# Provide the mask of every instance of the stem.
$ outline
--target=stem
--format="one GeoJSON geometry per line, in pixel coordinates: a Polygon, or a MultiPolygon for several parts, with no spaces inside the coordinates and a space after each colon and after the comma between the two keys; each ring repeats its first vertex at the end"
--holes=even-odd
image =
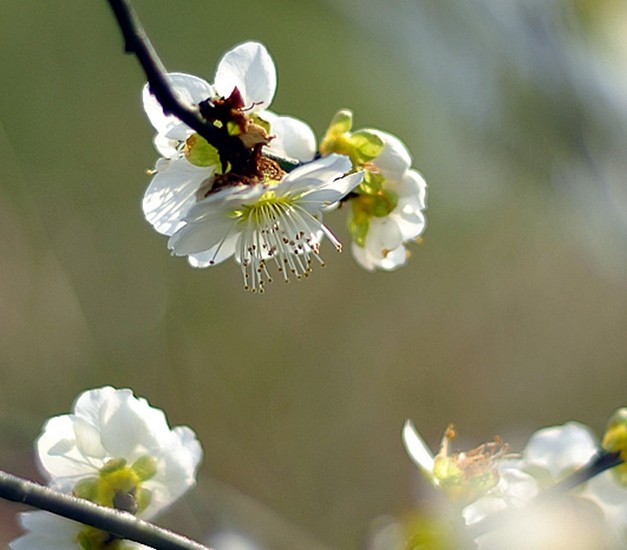
{"type": "MultiPolygon", "coordinates": [[[[540,503],[545,503],[562,495],[605,471],[623,463],[622,459],[619,452],[609,453],[604,451],[600,451],[584,466],[565,478],[540,493],[525,506],[533,506],[540,503]]],[[[467,534],[473,539],[487,533],[495,528],[506,519],[515,514],[518,510],[506,509],[494,513],[475,523],[467,527],[467,534]]]]}
{"type": "Polygon", "coordinates": [[[0,470],[0,497],[10,501],[24,503],[29,505],[105,531],[119,537],[141,543],[159,550],[209,550],[208,548],[187,538],[137,518],[131,514],[113,509],[97,505],[87,500],[60,493],[41,485],[23,479],[0,470]]]}
{"type": "Polygon", "coordinates": [[[173,115],[193,129],[220,152],[231,152],[235,149],[241,152],[246,152],[240,140],[231,139],[216,127],[203,119],[200,115],[196,106],[185,104],[178,98],[171,84],[166,71],[137,16],[127,0],[107,0],[113,11],[125,41],[125,52],[136,56],[142,67],[147,79],[151,91],[162,107],[166,115],[173,115]]]}

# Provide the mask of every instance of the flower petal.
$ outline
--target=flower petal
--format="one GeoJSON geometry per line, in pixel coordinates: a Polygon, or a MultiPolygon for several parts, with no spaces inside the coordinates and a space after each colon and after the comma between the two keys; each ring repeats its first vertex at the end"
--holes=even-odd
{"type": "Polygon", "coordinates": [[[234,232],[233,234],[228,236],[223,242],[217,244],[207,251],[188,255],[188,261],[192,267],[199,268],[206,268],[220,263],[232,256],[235,253],[236,247],[240,234],[234,232]]]}
{"type": "Polygon", "coordinates": [[[182,224],[182,218],[197,201],[196,192],[205,181],[213,175],[213,167],[196,167],[183,158],[171,160],[160,159],[156,166],[157,171],[144,195],[142,206],[147,221],[153,225],[158,232],[171,236],[182,224]]]}
{"type": "Polygon", "coordinates": [[[298,119],[287,116],[277,116],[266,111],[263,113],[262,118],[271,124],[271,135],[274,137],[267,148],[270,152],[280,157],[307,162],[311,161],[314,157],[316,150],[316,139],[313,131],[309,125],[298,119]]]}
{"type": "Polygon", "coordinates": [[[223,241],[227,239],[233,231],[237,221],[226,217],[227,216],[213,219],[202,219],[197,222],[192,222],[188,223],[180,229],[172,236],[168,242],[168,246],[174,255],[181,256],[211,251],[223,241]]]}
{"type": "MultiPolygon", "coordinates": [[[[183,140],[191,134],[192,130],[174,116],[165,114],[160,104],[151,92],[148,83],[143,87],[142,96],[144,109],[151,123],[158,133],[173,139],[183,140]]],[[[214,90],[210,84],[198,77],[183,73],[168,73],[168,77],[176,94],[182,102],[194,105],[215,95],[214,90]]]]}
{"type": "Polygon", "coordinates": [[[434,456],[432,452],[426,444],[410,420],[406,420],[402,432],[402,441],[409,456],[416,465],[430,478],[432,477],[434,465],[434,456]]]}
{"type": "Polygon", "coordinates": [[[530,466],[543,468],[549,471],[555,480],[559,480],[564,474],[569,473],[574,469],[587,463],[597,451],[598,445],[590,429],[585,425],[575,422],[570,422],[563,425],[541,429],[533,434],[526,446],[524,452],[524,462],[530,466]]]}
{"type": "Polygon", "coordinates": [[[411,158],[405,145],[395,136],[391,134],[377,130],[370,129],[367,131],[372,132],[381,138],[384,143],[384,148],[380,155],[374,159],[373,163],[378,167],[384,177],[389,180],[394,181],[400,180],[411,165],[411,158]]]}
{"type": "Polygon", "coordinates": [[[214,85],[217,92],[224,97],[229,97],[236,86],[244,99],[245,106],[253,112],[269,108],[276,90],[276,71],[273,60],[264,46],[256,42],[247,42],[234,48],[225,54],[219,63],[215,76],[214,85]]]}
{"type": "Polygon", "coordinates": [[[289,193],[293,196],[297,196],[302,193],[310,192],[324,188],[340,191],[354,183],[354,179],[341,182],[338,180],[351,169],[352,165],[349,158],[343,155],[332,154],[306,164],[297,168],[292,171],[282,180],[280,185],[276,189],[277,194],[281,195],[289,193]]]}

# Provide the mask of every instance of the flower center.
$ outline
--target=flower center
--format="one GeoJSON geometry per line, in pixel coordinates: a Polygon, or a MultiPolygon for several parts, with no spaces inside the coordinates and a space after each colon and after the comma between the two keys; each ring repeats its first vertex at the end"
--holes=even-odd
{"type": "Polygon", "coordinates": [[[339,250],[342,246],[317,217],[306,210],[299,203],[298,198],[287,196],[278,196],[270,188],[254,204],[246,205],[236,213],[238,224],[243,225],[236,256],[241,265],[245,290],[264,292],[264,284],[273,280],[268,270],[268,263],[272,262],[285,281],[289,283],[291,275],[298,279],[308,276],[311,271],[314,260],[325,265],[319,255],[320,240],[323,234],[327,235],[339,250]]]}
{"type": "MultiPolygon", "coordinates": [[[[156,461],[152,457],[146,456],[138,459],[131,466],[127,466],[126,459],[110,459],[98,472],[97,476],[81,480],[75,486],[73,490],[74,495],[100,505],[135,514],[141,513],[150,504],[151,498],[150,491],[141,487],[142,482],[152,478],[156,473],[156,461]]],[[[78,533],[77,539],[84,550],[122,550],[127,547],[124,541],[118,539],[110,534],[95,528],[86,526],[78,533]]]]}

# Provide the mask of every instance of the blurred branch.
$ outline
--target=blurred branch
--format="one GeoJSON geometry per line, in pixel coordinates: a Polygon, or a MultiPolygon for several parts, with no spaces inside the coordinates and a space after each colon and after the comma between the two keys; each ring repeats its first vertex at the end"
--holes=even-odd
{"type": "Polygon", "coordinates": [[[496,528],[507,518],[512,516],[518,511],[537,504],[544,503],[565,494],[572,489],[586,482],[596,476],[606,471],[623,463],[622,459],[619,452],[608,453],[604,451],[600,451],[588,463],[557,483],[541,492],[530,502],[524,507],[518,510],[507,509],[496,512],[469,526],[466,531],[472,539],[485,534],[496,528]]]}
{"type": "MultiPolygon", "coordinates": [[[[144,71],[151,91],[162,107],[166,115],[173,115],[193,129],[219,151],[230,151],[239,146],[240,140],[231,140],[216,127],[203,119],[200,115],[196,106],[184,104],[177,96],[171,84],[166,71],[137,16],[127,0],[107,0],[113,11],[125,41],[125,52],[136,56],[144,71]]],[[[244,149],[240,144],[239,148],[244,149]]]]}
{"type": "Polygon", "coordinates": [[[5,472],[0,471],[0,497],[10,501],[24,503],[39,509],[44,510],[99,529],[119,537],[141,543],[159,550],[209,550],[208,548],[187,538],[137,518],[131,514],[113,509],[97,505],[87,500],[56,492],[46,487],[23,479],[5,472]]]}

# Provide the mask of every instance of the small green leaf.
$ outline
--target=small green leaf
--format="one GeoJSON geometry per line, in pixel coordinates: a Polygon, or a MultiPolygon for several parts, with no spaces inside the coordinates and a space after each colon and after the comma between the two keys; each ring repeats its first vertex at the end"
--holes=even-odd
{"type": "Polygon", "coordinates": [[[188,138],[186,142],[184,152],[187,159],[192,165],[203,167],[216,166],[220,166],[221,163],[219,154],[216,148],[207,142],[203,137],[196,133],[188,138]]]}

